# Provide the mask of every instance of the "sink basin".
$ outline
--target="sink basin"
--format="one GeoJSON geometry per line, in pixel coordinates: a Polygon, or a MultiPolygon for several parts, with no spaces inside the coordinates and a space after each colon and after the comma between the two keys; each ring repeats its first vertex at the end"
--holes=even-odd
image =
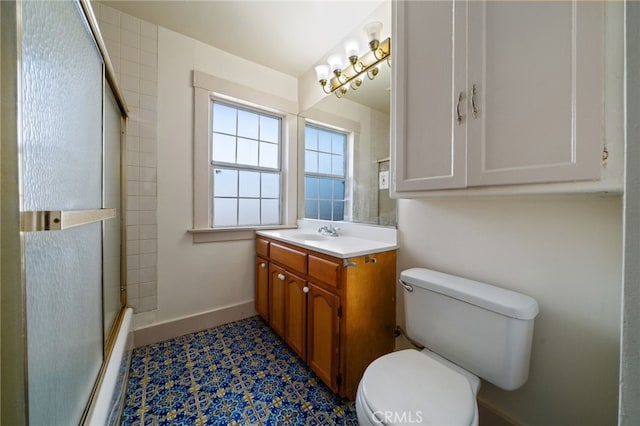
{"type": "Polygon", "coordinates": [[[299,234],[295,234],[291,235],[291,238],[299,240],[310,241],[325,241],[330,239],[332,237],[325,236],[320,234],[306,233],[297,233],[299,234]]]}

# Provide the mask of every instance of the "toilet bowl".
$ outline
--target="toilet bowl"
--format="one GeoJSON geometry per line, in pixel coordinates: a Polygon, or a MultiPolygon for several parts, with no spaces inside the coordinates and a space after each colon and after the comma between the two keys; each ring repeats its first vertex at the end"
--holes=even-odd
{"type": "Polygon", "coordinates": [[[447,361],[428,350],[419,351],[410,349],[391,353],[375,360],[366,370],[360,382],[356,398],[356,409],[360,425],[408,425],[412,424],[429,425],[478,425],[476,397],[481,381],[474,375],[447,361]]]}

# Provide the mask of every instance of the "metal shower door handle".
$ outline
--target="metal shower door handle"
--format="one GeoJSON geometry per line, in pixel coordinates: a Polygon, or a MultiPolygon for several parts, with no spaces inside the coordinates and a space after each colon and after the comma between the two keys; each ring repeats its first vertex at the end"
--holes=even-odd
{"type": "Polygon", "coordinates": [[[59,231],[73,227],[80,226],[114,218],[116,215],[116,208],[104,208],[102,209],[76,210],[71,210],[63,211],[59,210],[43,211],[29,211],[21,212],[21,232],[51,231],[59,231]]]}

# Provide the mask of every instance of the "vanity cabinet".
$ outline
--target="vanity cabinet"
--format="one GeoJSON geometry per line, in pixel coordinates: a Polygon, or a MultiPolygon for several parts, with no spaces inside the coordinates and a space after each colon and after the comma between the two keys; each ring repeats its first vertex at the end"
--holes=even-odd
{"type": "Polygon", "coordinates": [[[280,241],[258,236],[256,242],[256,309],[272,328],[309,366],[330,389],[341,396],[353,399],[360,379],[365,369],[372,361],[394,350],[396,254],[395,250],[344,259],[335,257],[280,241]],[[262,265],[267,264],[268,272],[266,281],[262,265]],[[264,305],[268,306],[268,314],[264,314],[264,305]]]}
{"type": "Polygon", "coordinates": [[[466,1],[451,0],[427,2],[401,1],[393,2],[392,137],[392,159],[394,190],[399,198],[406,192],[498,185],[600,180],[602,169],[604,57],[603,44],[603,2],[573,2],[466,1]]]}

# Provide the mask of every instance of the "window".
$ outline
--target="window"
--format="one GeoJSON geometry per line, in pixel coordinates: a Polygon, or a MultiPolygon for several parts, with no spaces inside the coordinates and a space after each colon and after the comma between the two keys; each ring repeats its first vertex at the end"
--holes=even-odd
{"type": "Polygon", "coordinates": [[[296,199],[293,195],[298,192],[297,169],[298,104],[294,101],[194,70],[193,74],[194,104],[193,155],[193,226],[187,231],[192,235],[194,243],[202,243],[237,240],[254,240],[256,228],[274,229],[294,227],[297,218],[296,199]]]}
{"type": "Polygon", "coordinates": [[[281,224],[281,158],[282,118],[269,113],[213,99],[211,110],[211,175],[212,179],[211,216],[212,228],[275,225],[281,224]]]}
{"type": "Polygon", "coordinates": [[[339,132],[315,126],[307,125],[305,129],[305,143],[304,214],[305,218],[338,221],[344,220],[345,200],[345,190],[347,135],[339,132]]]}

